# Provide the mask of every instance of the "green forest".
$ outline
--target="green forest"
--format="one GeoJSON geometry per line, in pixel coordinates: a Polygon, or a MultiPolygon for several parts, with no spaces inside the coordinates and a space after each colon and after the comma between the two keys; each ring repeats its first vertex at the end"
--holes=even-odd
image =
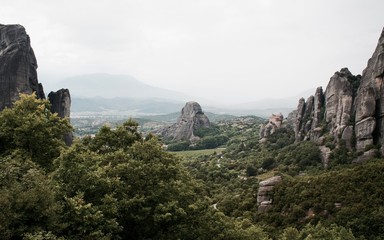
{"type": "MultiPolygon", "coordinates": [[[[189,155],[164,149],[162,140],[151,134],[144,135],[140,131],[138,123],[131,119],[114,128],[103,126],[94,137],[76,138],[71,146],[65,146],[63,136],[74,130],[68,119],[62,119],[50,112],[49,101],[22,94],[13,107],[4,109],[0,114],[0,239],[74,240],[79,239],[240,239],[266,240],[283,239],[289,240],[336,239],[344,240],[361,239],[384,239],[384,160],[377,158],[361,164],[351,164],[355,154],[347,150],[342,144],[335,146],[330,158],[329,168],[323,168],[318,147],[311,141],[294,143],[294,132],[288,127],[280,128],[263,143],[258,142],[258,128],[263,119],[254,117],[250,124],[241,127],[228,124],[216,125],[209,131],[197,133],[205,140],[196,149],[221,147],[206,154],[189,155]],[[269,211],[258,213],[257,194],[260,182],[272,176],[281,176],[283,181],[272,190],[273,205],[269,211]]],[[[329,145],[334,144],[329,136],[329,145]]]]}

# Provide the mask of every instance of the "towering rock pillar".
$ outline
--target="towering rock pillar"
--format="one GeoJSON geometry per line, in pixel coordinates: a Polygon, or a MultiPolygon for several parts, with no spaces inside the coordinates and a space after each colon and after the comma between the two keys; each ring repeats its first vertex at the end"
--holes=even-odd
{"type": "Polygon", "coordinates": [[[6,107],[11,107],[13,103],[19,98],[19,94],[22,93],[30,94],[34,91],[38,98],[45,98],[45,96],[42,85],[38,83],[37,72],[37,62],[32,48],[30,44],[30,39],[22,25],[0,25],[0,110],[2,110],[6,107]]]}
{"type": "MultiPolygon", "coordinates": [[[[56,92],[50,92],[48,96],[48,98],[51,104],[51,112],[53,113],[57,113],[59,117],[64,118],[70,118],[70,113],[71,99],[70,94],[68,89],[61,89],[56,92]]],[[[69,133],[64,136],[65,141],[68,146],[72,144],[73,140],[73,133],[69,133]]]]}
{"type": "Polygon", "coordinates": [[[383,81],[384,71],[384,29],[379,39],[379,41],[371,59],[369,59],[368,64],[362,75],[361,84],[358,90],[355,103],[355,108],[356,114],[355,119],[356,149],[358,151],[365,151],[368,146],[373,144],[381,147],[380,152],[384,154],[384,85],[383,81]]]}
{"type": "Polygon", "coordinates": [[[332,76],[327,86],[325,96],[325,110],[325,120],[328,126],[330,132],[337,140],[342,139],[346,142],[347,146],[351,146],[351,142],[353,125],[353,109],[354,87],[356,77],[346,68],[343,68],[332,76]]]}

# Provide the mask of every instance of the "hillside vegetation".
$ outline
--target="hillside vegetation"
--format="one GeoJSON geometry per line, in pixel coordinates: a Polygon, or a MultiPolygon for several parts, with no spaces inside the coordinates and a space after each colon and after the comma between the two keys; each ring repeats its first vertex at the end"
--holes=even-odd
{"type": "Polygon", "coordinates": [[[190,153],[173,153],[162,149],[163,143],[150,133],[144,137],[139,131],[139,124],[131,119],[113,128],[104,125],[95,135],[76,139],[71,147],[65,146],[62,136],[72,128],[67,120],[58,118],[56,114],[51,114],[47,100],[36,100],[34,96],[23,95],[13,108],[0,112],[0,205],[0,239],[7,239],[322,239],[384,239],[383,216],[383,161],[379,159],[356,165],[346,161],[341,164],[337,160],[349,154],[341,152],[332,157],[329,170],[323,168],[317,146],[311,142],[294,143],[293,131],[288,127],[280,128],[262,144],[258,140],[258,118],[249,117],[217,123],[215,135],[224,135],[229,139],[220,149],[190,153]],[[259,182],[274,175],[281,175],[284,181],[273,189],[273,207],[267,212],[259,213],[257,199],[259,182]]]}

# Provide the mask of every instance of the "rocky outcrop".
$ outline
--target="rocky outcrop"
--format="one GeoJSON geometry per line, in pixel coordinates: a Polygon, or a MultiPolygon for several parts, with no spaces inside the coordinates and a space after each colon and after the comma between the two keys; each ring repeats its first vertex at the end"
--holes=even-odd
{"type": "Polygon", "coordinates": [[[369,60],[366,68],[363,72],[361,80],[361,84],[358,90],[355,105],[356,114],[355,119],[356,125],[355,129],[356,141],[356,150],[362,152],[366,150],[367,146],[373,145],[381,146],[380,150],[381,154],[384,154],[384,97],[384,88],[383,84],[384,68],[384,29],[372,57],[369,60]]]}
{"type": "Polygon", "coordinates": [[[278,129],[282,126],[283,120],[284,118],[282,114],[281,113],[279,114],[272,114],[272,115],[269,119],[268,123],[260,125],[259,137],[262,139],[272,134],[278,129]]]}
{"type": "Polygon", "coordinates": [[[282,180],[281,176],[275,176],[260,182],[259,184],[259,188],[257,194],[257,198],[258,212],[260,213],[268,211],[272,206],[272,199],[270,195],[271,192],[276,185],[282,182],[282,180]]]}
{"type": "MultiPolygon", "coordinates": [[[[63,118],[67,118],[70,119],[70,113],[71,99],[70,94],[68,89],[62,89],[55,92],[50,92],[48,96],[48,98],[51,104],[51,112],[53,113],[57,113],[59,117],[63,118]]],[[[64,136],[64,139],[67,145],[71,145],[73,140],[73,133],[69,133],[64,136]]]]}
{"type": "Polygon", "coordinates": [[[187,102],[181,111],[181,114],[178,119],[176,123],[167,128],[162,131],[162,136],[167,139],[174,140],[172,141],[187,140],[194,141],[198,139],[198,137],[194,135],[195,131],[201,128],[210,128],[210,122],[207,116],[203,112],[201,106],[196,102],[187,102]]]}
{"type": "Polygon", "coordinates": [[[45,96],[42,85],[38,83],[37,72],[37,62],[32,48],[30,44],[30,39],[22,25],[0,25],[0,111],[6,107],[11,107],[13,103],[19,98],[19,94],[22,93],[30,94],[35,92],[38,98],[45,98],[45,96]]]}

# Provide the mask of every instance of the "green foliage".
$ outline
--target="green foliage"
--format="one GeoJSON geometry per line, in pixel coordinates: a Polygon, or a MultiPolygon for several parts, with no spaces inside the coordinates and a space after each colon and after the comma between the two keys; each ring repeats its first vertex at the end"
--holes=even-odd
{"type": "Polygon", "coordinates": [[[333,150],[330,154],[329,159],[331,167],[336,166],[343,164],[350,164],[356,158],[356,154],[353,152],[348,150],[344,145],[340,145],[339,147],[333,150]]]}
{"type": "Polygon", "coordinates": [[[180,141],[182,142],[173,143],[168,145],[167,150],[172,151],[184,151],[189,150],[189,147],[190,145],[189,141],[180,141]]]}
{"type": "Polygon", "coordinates": [[[229,139],[227,136],[223,135],[219,135],[217,136],[207,136],[201,139],[193,148],[194,149],[211,149],[216,148],[226,143],[229,139]]]}
{"type": "MultiPolygon", "coordinates": [[[[335,139],[326,135],[326,143],[335,145],[330,158],[331,170],[322,170],[318,146],[311,142],[294,143],[294,134],[291,128],[282,128],[259,144],[258,131],[260,118],[245,117],[218,124],[213,131],[199,132],[202,139],[194,148],[209,148],[227,144],[225,149],[200,151],[187,154],[174,154],[163,150],[161,142],[152,134],[144,138],[138,131],[139,125],[131,119],[113,128],[105,126],[93,137],[78,138],[71,147],[63,147],[62,135],[71,129],[68,122],[47,111],[48,103],[23,94],[13,109],[7,109],[0,113],[0,239],[47,239],[52,240],[79,239],[308,239],[376,239],[382,239],[384,235],[383,178],[384,162],[379,160],[360,165],[348,165],[355,156],[340,141],[336,148],[335,139]],[[258,213],[257,192],[260,181],[277,174],[282,175],[284,181],[275,187],[272,193],[273,206],[268,213],[258,213]],[[45,135],[44,139],[40,134],[40,129],[45,135]]],[[[175,149],[190,146],[187,142],[174,145],[175,149]]]]}
{"type": "Polygon", "coordinates": [[[356,239],[350,230],[347,230],[346,228],[338,226],[333,224],[325,228],[320,222],[315,225],[309,224],[299,231],[295,228],[291,227],[286,228],[280,236],[279,239],[284,240],[354,240],[356,239]]]}
{"type": "Polygon", "coordinates": [[[209,127],[205,127],[199,128],[194,131],[194,135],[199,137],[202,138],[206,136],[212,136],[220,134],[220,130],[218,126],[215,124],[211,123],[211,126],[209,127]]]}
{"type": "Polygon", "coordinates": [[[265,159],[264,159],[261,165],[262,168],[268,170],[270,170],[276,166],[276,162],[274,158],[270,157],[265,159]]]}
{"type": "Polygon", "coordinates": [[[321,166],[321,162],[320,151],[314,142],[306,141],[307,142],[302,142],[288,146],[282,150],[280,152],[276,158],[276,161],[290,167],[291,171],[292,170],[298,171],[307,169],[309,167],[317,167],[321,166]]]}
{"type": "Polygon", "coordinates": [[[48,100],[44,100],[36,99],[35,95],[30,95],[20,94],[20,100],[15,102],[13,108],[7,108],[0,112],[0,154],[6,155],[15,150],[19,150],[24,152],[35,162],[46,169],[50,168],[54,158],[58,157],[61,149],[64,145],[63,136],[72,130],[72,129],[67,119],[62,119],[55,114],[50,112],[50,105],[48,100]]]}
{"type": "Polygon", "coordinates": [[[120,149],[126,150],[136,141],[140,141],[143,137],[138,132],[138,124],[131,119],[130,119],[124,123],[116,128],[117,129],[112,129],[107,126],[103,126],[100,130],[95,136],[94,138],[86,138],[84,142],[88,146],[90,150],[95,152],[104,154],[106,153],[113,152],[120,149]]]}
{"type": "Polygon", "coordinates": [[[145,140],[136,132],[118,127],[114,130],[105,127],[93,138],[87,138],[76,143],[62,154],[56,163],[57,169],[54,173],[55,180],[59,182],[60,190],[64,200],[64,213],[61,217],[62,222],[66,223],[61,231],[61,235],[85,239],[119,238],[124,239],[223,239],[214,236],[222,232],[223,224],[228,236],[233,236],[227,239],[235,239],[264,234],[260,228],[256,231],[253,225],[241,228],[231,219],[226,218],[223,222],[220,216],[212,212],[211,201],[206,197],[205,190],[201,183],[190,176],[184,167],[180,165],[179,160],[176,156],[162,150],[161,145],[155,137],[145,140]],[[121,139],[129,139],[122,141],[114,141],[117,136],[121,139]],[[211,220],[211,225],[206,226],[206,219],[211,220]]]}
{"type": "Polygon", "coordinates": [[[275,133],[269,136],[268,136],[266,145],[268,149],[273,150],[281,149],[294,143],[295,137],[294,139],[294,134],[293,130],[289,127],[284,127],[276,130],[275,133]]]}
{"type": "Polygon", "coordinates": [[[383,201],[381,197],[384,193],[384,181],[381,174],[384,170],[384,162],[381,160],[373,160],[362,165],[349,166],[311,176],[298,176],[290,180],[286,178],[283,183],[276,187],[273,194],[274,204],[272,210],[266,214],[261,216],[268,224],[276,226],[295,226],[299,229],[303,223],[309,222],[314,224],[321,220],[325,227],[332,223],[346,228],[350,228],[355,236],[363,236],[369,239],[377,239],[376,236],[384,237],[384,225],[379,219],[384,216],[383,201]],[[313,215],[308,213],[313,211],[313,215]]]}
{"type": "Polygon", "coordinates": [[[15,151],[8,156],[0,158],[0,204],[1,208],[0,215],[0,239],[18,239],[24,234],[38,232],[45,229],[53,229],[58,225],[57,217],[60,212],[60,206],[56,199],[55,184],[47,177],[42,169],[27,156],[23,152],[15,151]]]}

